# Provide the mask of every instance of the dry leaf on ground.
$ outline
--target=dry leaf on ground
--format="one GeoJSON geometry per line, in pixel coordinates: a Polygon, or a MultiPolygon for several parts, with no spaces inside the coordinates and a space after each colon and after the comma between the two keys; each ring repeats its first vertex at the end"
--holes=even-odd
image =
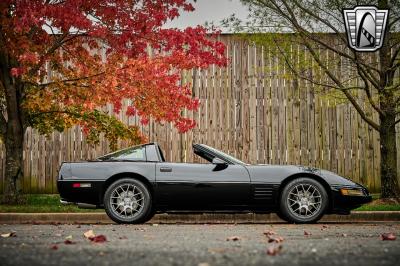
{"type": "Polygon", "coordinates": [[[84,236],[88,239],[92,237],[95,237],[95,235],[93,231],[94,230],[88,230],[90,231],[86,231],[84,234],[84,236]]]}
{"type": "Polygon", "coordinates": [[[233,236],[229,237],[225,240],[230,241],[236,241],[240,240],[240,237],[238,236],[233,236]]]}
{"type": "Polygon", "coordinates": [[[68,245],[72,244],[76,244],[77,243],[69,239],[66,239],[64,242],[64,244],[68,245]]]}
{"type": "Polygon", "coordinates": [[[268,242],[270,243],[272,242],[279,243],[284,241],[284,238],[280,236],[268,236],[268,242]]]}
{"type": "Polygon", "coordinates": [[[382,234],[381,235],[381,239],[383,240],[387,240],[391,241],[396,240],[396,237],[394,233],[384,233],[382,234]]]}
{"type": "Polygon", "coordinates": [[[12,231],[12,232],[1,234],[1,237],[5,238],[12,237],[16,237],[17,236],[15,231],[12,231]]]}
{"type": "Polygon", "coordinates": [[[268,230],[266,231],[264,231],[263,234],[267,236],[275,235],[276,233],[274,231],[268,230]]]}
{"type": "Polygon", "coordinates": [[[96,235],[98,236],[90,237],[89,240],[95,243],[102,243],[107,241],[106,237],[103,235],[96,235]]]}

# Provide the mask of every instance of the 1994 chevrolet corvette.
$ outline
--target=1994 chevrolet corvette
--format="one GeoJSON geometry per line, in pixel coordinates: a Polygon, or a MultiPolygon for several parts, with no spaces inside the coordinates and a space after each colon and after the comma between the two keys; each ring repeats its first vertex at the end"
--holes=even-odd
{"type": "Polygon", "coordinates": [[[195,154],[207,160],[210,164],[188,163],[173,163],[165,161],[162,151],[157,143],[150,143],[136,146],[105,155],[92,161],[68,163],[63,163],[60,168],[57,183],[62,204],[76,204],[81,207],[93,207],[104,208],[111,219],[118,223],[142,223],[148,221],[157,212],[245,212],[266,213],[275,212],[284,220],[294,223],[312,223],[317,221],[325,214],[349,214],[351,210],[371,201],[371,197],[365,187],[329,171],[300,166],[280,165],[249,165],[225,153],[203,144],[194,144],[193,149],[195,154]]]}

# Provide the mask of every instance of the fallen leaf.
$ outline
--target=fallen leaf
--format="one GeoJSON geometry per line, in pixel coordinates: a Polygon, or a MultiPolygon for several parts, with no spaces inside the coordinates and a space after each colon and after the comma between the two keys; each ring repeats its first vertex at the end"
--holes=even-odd
{"type": "Polygon", "coordinates": [[[94,230],[90,230],[86,232],[85,231],[84,236],[88,239],[94,237],[95,237],[95,235],[93,231],[94,230]]]}
{"type": "Polygon", "coordinates": [[[275,256],[276,255],[282,250],[282,246],[281,245],[277,246],[273,246],[275,245],[271,246],[267,249],[266,253],[271,256],[275,256]]]}
{"type": "Polygon", "coordinates": [[[304,235],[307,236],[311,235],[311,233],[307,231],[304,231],[304,235]]]}
{"type": "Polygon", "coordinates": [[[268,236],[268,241],[269,243],[273,242],[278,243],[283,242],[284,238],[279,236],[273,237],[275,236],[268,236]]]}
{"type": "Polygon", "coordinates": [[[343,237],[347,237],[347,234],[345,233],[342,234],[343,237]]]}
{"type": "Polygon", "coordinates": [[[70,235],[65,238],[67,240],[71,240],[72,239],[72,235],[70,235]]]}
{"type": "Polygon", "coordinates": [[[268,230],[266,231],[264,231],[263,234],[267,236],[275,235],[276,233],[274,231],[268,230]]]}
{"type": "Polygon", "coordinates": [[[155,224],[157,223],[153,224],[151,225],[153,226],[158,226],[160,224],[155,224]]]}
{"type": "Polygon", "coordinates": [[[76,244],[76,242],[71,241],[73,240],[67,239],[64,241],[64,244],[68,245],[72,244],[76,244]]]}
{"type": "Polygon", "coordinates": [[[385,233],[381,234],[381,239],[385,241],[386,240],[392,241],[397,239],[396,238],[396,237],[394,233],[385,233]]]}
{"type": "Polygon", "coordinates": [[[90,237],[89,240],[95,243],[102,243],[107,241],[106,237],[103,235],[96,235],[98,236],[90,237]]]}
{"type": "Polygon", "coordinates": [[[17,236],[15,231],[12,231],[12,232],[1,234],[1,237],[5,238],[12,237],[16,237],[17,236]]]}
{"type": "Polygon", "coordinates": [[[53,250],[58,250],[58,246],[56,245],[52,245],[50,248],[53,250]]]}
{"type": "Polygon", "coordinates": [[[236,241],[240,240],[240,237],[238,236],[233,236],[229,237],[225,240],[228,241],[236,241]]]}

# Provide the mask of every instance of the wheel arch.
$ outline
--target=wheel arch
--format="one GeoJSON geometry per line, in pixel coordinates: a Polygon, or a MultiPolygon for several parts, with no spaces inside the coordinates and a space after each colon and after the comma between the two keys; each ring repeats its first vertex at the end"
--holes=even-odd
{"type": "Polygon", "coordinates": [[[290,182],[296,179],[301,178],[309,178],[313,179],[318,182],[323,186],[327,193],[328,197],[328,206],[327,213],[330,213],[333,208],[333,195],[330,187],[326,180],[324,180],[321,176],[314,174],[301,172],[303,173],[297,173],[289,176],[284,179],[281,183],[278,190],[278,197],[276,197],[277,201],[279,201],[282,192],[285,186],[290,182]]]}
{"type": "Polygon", "coordinates": [[[131,172],[123,172],[114,175],[108,178],[105,182],[102,189],[100,196],[100,202],[103,202],[105,193],[108,187],[116,181],[123,178],[130,178],[135,179],[143,183],[148,189],[152,197],[154,196],[154,191],[153,186],[149,180],[145,177],[144,176],[137,173],[131,172]]]}

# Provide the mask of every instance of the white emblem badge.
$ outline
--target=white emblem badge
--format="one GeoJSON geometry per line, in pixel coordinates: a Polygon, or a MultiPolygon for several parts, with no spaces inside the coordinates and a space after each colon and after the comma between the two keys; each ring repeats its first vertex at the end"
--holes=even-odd
{"type": "Polygon", "coordinates": [[[366,52],[370,52],[378,50],[382,46],[385,33],[387,19],[389,10],[379,10],[374,6],[358,6],[353,9],[343,9],[343,13],[349,46],[357,51],[366,52]]]}

